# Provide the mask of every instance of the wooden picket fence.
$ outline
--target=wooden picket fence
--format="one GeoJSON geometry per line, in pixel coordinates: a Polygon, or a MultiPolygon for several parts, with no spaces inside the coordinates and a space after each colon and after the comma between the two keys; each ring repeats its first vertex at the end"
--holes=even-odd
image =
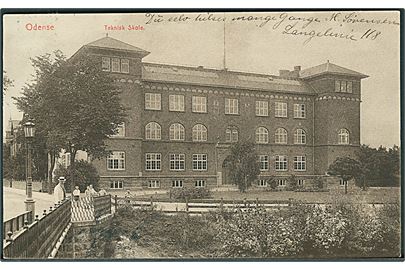
{"type": "Polygon", "coordinates": [[[47,213],[45,209],[43,215],[40,219],[37,214],[34,222],[30,224],[26,223],[22,230],[13,235],[12,231],[7,232],[7,237],[3,246],[3,258],[8,259],[10,258],[15,259],[35,259],[48,258],[51,254],[53,250],[65,229],[70,225],[71,219],[71,204],[70,200],[65,200],[60,204],[56,205],[54,209],[51,208],[47,213]]]}

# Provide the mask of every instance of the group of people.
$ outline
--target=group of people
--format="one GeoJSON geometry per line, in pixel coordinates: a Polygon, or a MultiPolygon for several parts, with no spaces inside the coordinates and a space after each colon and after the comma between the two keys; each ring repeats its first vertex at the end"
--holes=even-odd
{"type": "MultiPolygon", "coordinates": [[[[64,185],[65,181],[66,181],[64,177],[59,177],[59,180],[58,178],[59,183],[55,186],[54,191],[54,195],[55,203],[58,203],[62,201],[66,198],[66,191],[64,185]]],[[[104,189],[100,189],[98,193],[93,187],[93,185],[89,184],[84,192],[86,197],[90,197],[101,196],[107,195],[107,193],[104,189]]],[[[75,200],[79,200],[81,192],[79,188],[79,186],[75,186],[75,188],[72,193],[74,201],[75,200]]]]}

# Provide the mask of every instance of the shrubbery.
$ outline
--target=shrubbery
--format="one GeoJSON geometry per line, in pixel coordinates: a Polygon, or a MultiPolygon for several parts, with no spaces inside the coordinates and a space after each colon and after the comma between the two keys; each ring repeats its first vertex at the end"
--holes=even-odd
{"type": "Polygon", "coordinates": [[[247,258],[251,257],[272,258],[339,258],[362,257],[398,257],[400,253],[400,205],[385,205],[377,208],[370,205],[354,204],[337,200],[330,205],[311,206],[303,204],[295,204],[287,208],[271,211],[267,211],[260,207],[253,207],[245,210],[237,208],[229,211],[225,208],[199,216],[189,216],[183,213],[172,216],[168,216],[158,211],[142,210],[135,210],[129,207],[119,209],[114,219],[111,229],[111,235],[115,240],[121,236],[126,236],[139,245],[149,249],[163,257],[184,257],[247,258]]]}
{"type": "Polygon", "coordinates": [[[85,191],[88,185],[92,185],[97,191],[99,187],[99,176],[97,170],[94,165],[84,160],[80,160],[75,162],[74,171],[73,173],[70,166],[67,168],[60,166],[55,172],[55,177],[54,181],[56,186],[58,178],[62,176],[65,177],[66,181],[64,185],[67,192],[71,192],[71,180],[73,175],[75,185],[79,186],[79,189],[83,192],[85,191]]]}
{"type": "Polygon", "coordinates": [[[200,199],[207,198],[211,197],[211,192],[209,189],[205,188],[194,188],[184,187],[182,188],[178,188],[170,190],[171,198],[177,200],[181,200],[183,201],[193,199],[200,199]]]}
{"type": "Polygon", "coordinates": [[[318,258],[337,257],[360,257],[385,256],[395,257],[400,255],[400,227],[399,206],[394,212],[392,207],[384,207],[378,210],[370,206],[357,207],[352,205],[323,207],[319,206],[305,206],[297,205],[284,210],[276,214],[259,208],[250,209],[246,211],[238,209],[234,214],[218,215],[216,224],[218,241],[223,243],[220,256],[231,257],[312,257],[318,258]]]}

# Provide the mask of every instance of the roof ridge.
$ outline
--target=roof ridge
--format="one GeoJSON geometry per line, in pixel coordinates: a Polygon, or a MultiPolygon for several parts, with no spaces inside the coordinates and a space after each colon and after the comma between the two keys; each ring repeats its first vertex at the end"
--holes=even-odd
{"type": "Polygon", "coordinates": [[[111,49],[129,51],[137,52],[145,55],[145,56],[151,53],[141,48],[135,46],[123,41],[114,38],[109,36],[105,36],[105,37],[100,38],[85,45],[83,46],[93,47],[97,47],[111,49]]]}
{"type": "Polygon", "coordinates": [[[149,62],[142,62],[143,64],[148,65],[168,67],[175,68],[182,68],[195,70],[211,72],[225,72],[232,73],[236,75],[243,75],[260,76],[281,79],[299,81],[301,80],[301,78],[297,78],[289,77],[288,78],[282,77],[279,76],[274,74],[258,73],[246,71],[238,70],[228,70],[230,69],[225,70],[218,68],[209,67],[197,66],[182,65],[176,64],[161,63],[149,62]]]}

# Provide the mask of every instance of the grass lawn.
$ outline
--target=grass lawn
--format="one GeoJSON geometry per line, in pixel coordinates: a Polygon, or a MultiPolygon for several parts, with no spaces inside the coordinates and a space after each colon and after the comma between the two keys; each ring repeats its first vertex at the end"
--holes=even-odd
{"type": "MultiPolygon", "coordinates": [[[[305,192],[283,191],[275,191],[253,190],[243,193],[236,191],[213,191],[211,198],[204,199],[204,201],[218,201],[222,199],[225,201],[241,201],[245,199],[249,201],[253,201],[257,199],[269,201],[287,201],[290,199],[311,203],[319,203],[332,202],[338,200],[348,200],[361,203],[388,203],[399,202],[400,198],[400,188],[369,188],[365,191],[356,188],[352,190],[348,190],[348,194],[344,194],[344,190],[342,189],[325,192],[305,192]]],[[[134,198],[141,199],[150,199],[151,197],[155,201],[172,201],[169,196],[169,192],[165,193],[148,195],[138,195],[134,198]]]]}

